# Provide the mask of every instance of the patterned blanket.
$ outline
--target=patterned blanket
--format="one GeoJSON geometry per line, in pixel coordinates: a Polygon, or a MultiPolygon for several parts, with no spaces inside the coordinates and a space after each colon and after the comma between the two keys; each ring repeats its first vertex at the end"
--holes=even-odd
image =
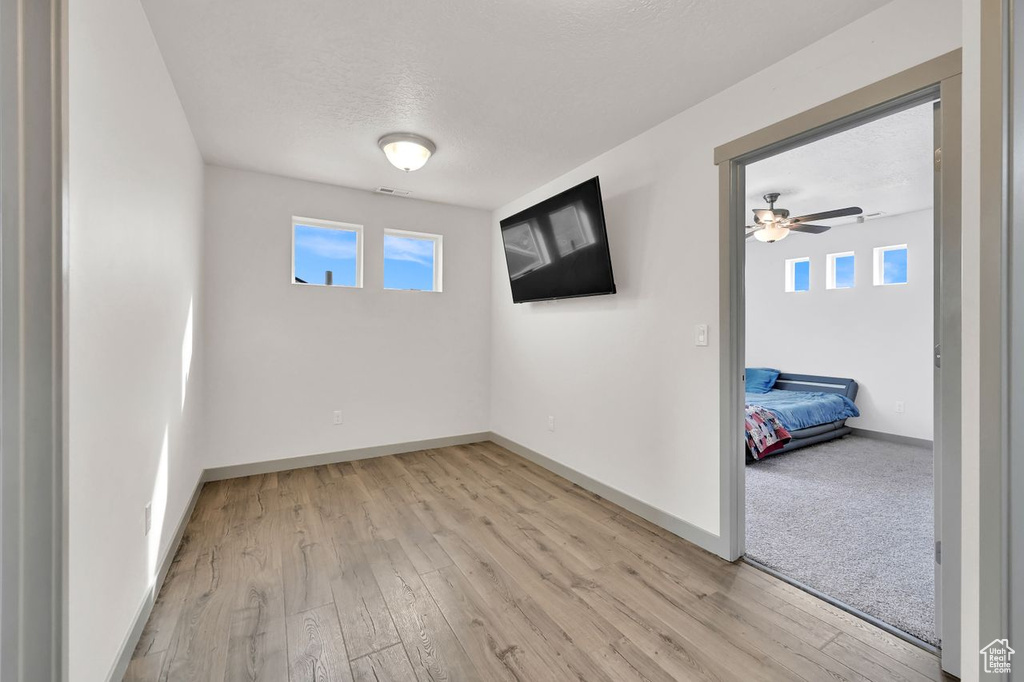
{"type": "Polygon", "coordinates": [[[792,439],[789,431],[785,429],[774,413],[762,407],[755,405],[746,405],[745,420],[746,443],[751,455],[758,460],[784,447],[792,439]]]}

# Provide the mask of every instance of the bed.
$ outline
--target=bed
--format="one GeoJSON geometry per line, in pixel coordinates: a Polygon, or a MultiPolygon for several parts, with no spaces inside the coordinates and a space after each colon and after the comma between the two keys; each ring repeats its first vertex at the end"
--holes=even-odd
{"type": "Polygon", "coordinates": [[[853,430],[845,424],[848,418],[861,416],[854,402],[858,391],[858,383],[852,379],[810,375],[779,373],[767,394],[747,392],[747,461],[761,459],[766,456],[779,454],[844,436],[853,430]],[[760,438],[760,443],[752,442],[751,435],[760,438]],[[758,433],[752,435],[752,426],[758,433]]]}

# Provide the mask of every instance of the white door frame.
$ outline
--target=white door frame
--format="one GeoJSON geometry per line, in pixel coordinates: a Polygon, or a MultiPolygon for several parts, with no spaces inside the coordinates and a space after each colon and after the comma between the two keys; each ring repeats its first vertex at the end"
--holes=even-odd
{"type": "Polygon", "coordinates": [[[0,0],[0,260],[0,538],[0,679],[12,682],[66,679],[66,478],[64,414],[65,326],[64,322],[66,226],[64,222],[66,111],[66,0],[0,0]]]}
{"type": "Polygon", "coordinates": [[[731,561],[743,556],[745,533],[745,452],[743,443],[745,328],[744,274],[745,244],[745,166],[755,161],[937,98],[943,102],[941,173],[936,236],[941,238],[940,270],[935,273],[942,291],[936,307],[941,321],[942,381],[936,385],[936,403],[944,418],[936,421],[936,447],[941,449],[936,502],[942,504],[940,531],[943,579],[936,601],[941,616],[942,668],[955,674],[959,671],[960,647],[960,416],[960,351],[961,129],[961,50],[956,50],[716,148],[715,163],[719,166],[720,188],[720,312],[721,510],[722,543],[731,561]]]}

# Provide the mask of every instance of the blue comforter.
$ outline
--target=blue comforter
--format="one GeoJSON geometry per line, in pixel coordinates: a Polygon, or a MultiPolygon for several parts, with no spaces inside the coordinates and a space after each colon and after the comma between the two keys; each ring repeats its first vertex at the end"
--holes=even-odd
{"type": "Polygon", "coordinates": [[[753,393],[746,393],[746,404],[764,407],[776,415],[786,429],[792,431],[829,423],[842,419],[861,416],[854,402],[845,396],[833,393],[780,390],[772,390],[765,394],[753,393]]]}

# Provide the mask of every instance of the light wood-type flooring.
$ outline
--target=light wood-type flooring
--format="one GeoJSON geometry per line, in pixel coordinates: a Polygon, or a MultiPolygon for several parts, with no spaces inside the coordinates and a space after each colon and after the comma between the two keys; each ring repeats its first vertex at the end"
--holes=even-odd
{"type": "Polygon", "coordinates": [[[208,483],[204,487],[129,668],[127,680],[265,680],[271,682],[499,680],[942,680],[936,657],[745,564],[724,561],[501,447],[488,442],[208,483]]]}

